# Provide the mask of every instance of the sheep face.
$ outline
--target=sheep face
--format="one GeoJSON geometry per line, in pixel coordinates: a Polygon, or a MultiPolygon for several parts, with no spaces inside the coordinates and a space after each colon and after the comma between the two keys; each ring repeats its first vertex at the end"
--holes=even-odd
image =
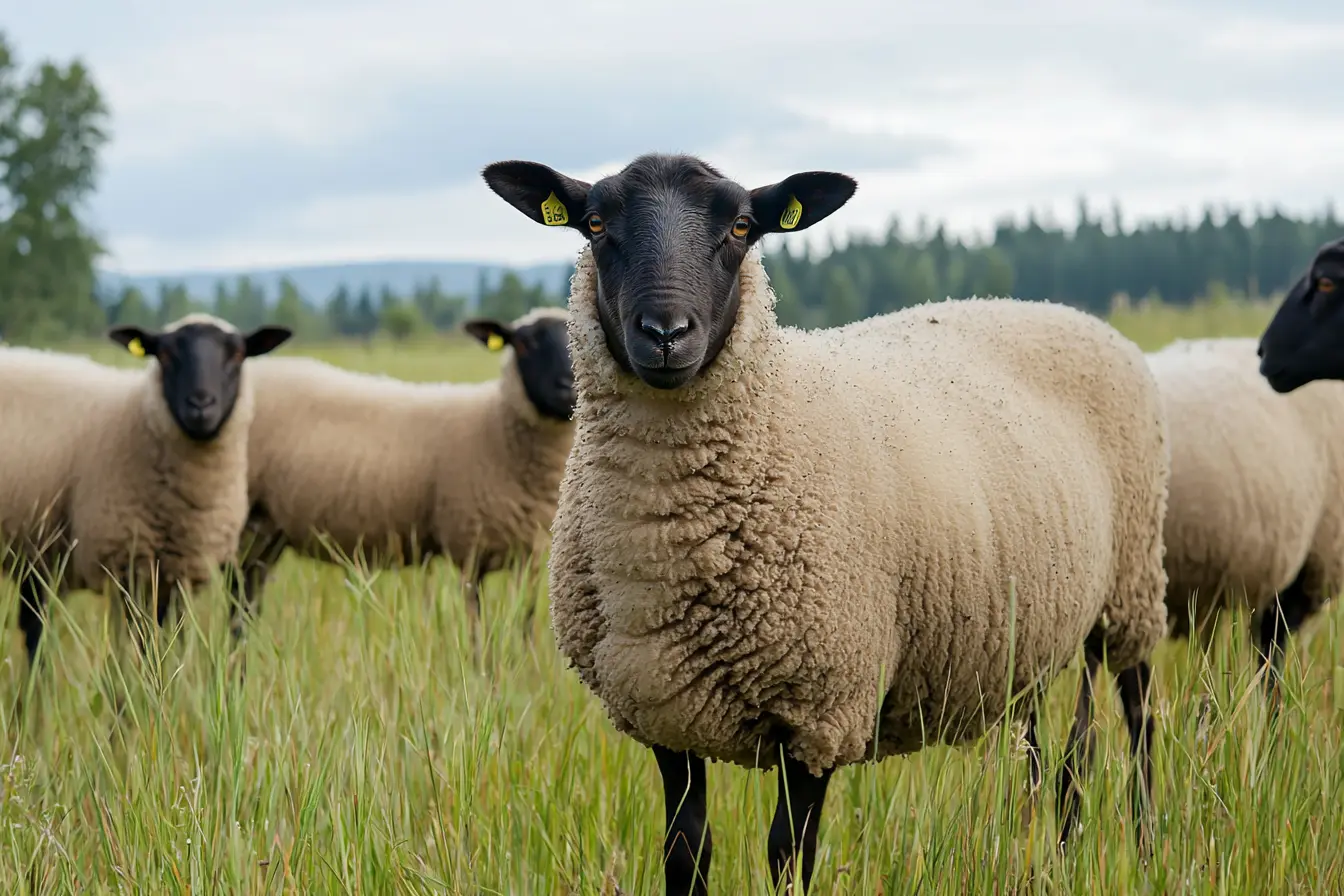
{"type": "Polygon", "coordinates": [[[1268,325],[1259,342],[1260,373],[1277,393],[1288,393],[1315,380],[1344,380],[1344,240],[1339,240],[1320,248],[1307,272],[1294,284],[1268,325]]]}
{"type": "Polygon", "coordinates": [[[463,323],[463,329],[492,350],[502,350],[506,345],[514,349],[514,361],[528,398],[542,417],[560,421],[572,420],[576,397],[566,320],[562,317],[545,316],[535,319],[524,318],[510,324],[490,319],[472,319],[463,323]]]}
{"type": "Polygon", "coordinates": [[[609,351],[619,366],[654,388],[673,390],[691,381],[714,361],[736,322],[739,300],[737,275],[749,249],[766,233],[796,232],[812,226],[842,206],[855,192],[857,183],[846,175],[827,172],[801,172],[776,183],[749,191],[693,155],[644,154],[619,172],[589,185],[534,162],[507,161],[491,164],[482,173],[492,191],[534,220],[547,226],[568,226],[580,231],[590,242],[598,273],[598,311],[609,351]]]}
{"type": "Polygon", "coordinates": [[[150,332],[134,326],[117,326],[108,331],[109,337],[136,355],[154,357],[160,366],[163,397],[169,411],[183,434],[193,441],[204,442],[215,438],[231,416],[237,400],[242,364],[246,358],[264,354],[279,346],[291,336],[291,331],[285,327],[264,326],[246,335],[210,324],[194,322],[159,332],[150,332]]]}

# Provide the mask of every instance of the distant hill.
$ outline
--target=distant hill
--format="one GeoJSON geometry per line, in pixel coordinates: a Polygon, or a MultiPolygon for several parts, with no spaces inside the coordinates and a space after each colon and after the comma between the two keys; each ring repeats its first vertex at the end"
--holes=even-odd
{"type": "Polygon", "coordinates": [[[451,261],[389,261],[317,265],[296,267],[174,272],[133,275],[104,270],[98,271],[99,286],[113,293],[128,284],[136,285],[151,303],[157,302],[159,283],[183,283],[192,297],[208,300],[213,297],[216,283],[222,279],[232,284],[239,276],[246,275],[265,290],[267,297],[273,300],[278,293],[281,278],[287,275],[293,280],[306,300],[318,307],[323,307],[342,283],[355,295],[366,285],[375,295],[385,285],[401,296],[409,294],[417,283],[425,283],[436,276],[444,293],[466,295],[473,303],[478,296],[478,279],[484,270],[488,288],[494,286],[506,270],[512,269],[529,286],[540,283],[553,292],[566,291],[571,262],[559,262],[511,268],[500,264],[451,261]]]}

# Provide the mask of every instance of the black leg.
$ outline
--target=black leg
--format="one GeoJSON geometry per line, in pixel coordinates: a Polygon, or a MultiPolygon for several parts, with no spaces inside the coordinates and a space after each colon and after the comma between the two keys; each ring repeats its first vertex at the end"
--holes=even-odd
{"type": "Polygon", "coordinates": [[[703,759],[689,752],[678,752],[655,746],[653,750],[663,781],[665,805],[666,830],[664,854],[665,864],[665,883],[667,896],[708,896],[708,876],[712,851],[712,839],[707,817],[705,764],[703,759]]]}
{"type": "Polygon", "coordinates": [[[253,539],[243,554],[241,562],[226,564],[226,569],[233,574],[229,576],[231,593],[230,616],[231,637],[235,645],[243,639],[247,623],[259,615],[261,599],[272,567],[277,563],[288,545],[288,541],[282,532],[258,530],[256,523],[250,523],[253,539]]]}
{"type": "Polygon", "coordinates": [[[1154,724],[1149,703],[1151,672],[1149,663],[1141,662],[1118,673],[1117,684],[1131,741],[1131,752],[1135,762],[1133,790],[1133,814],[1136,832],[1140,845],[1151,843],[1151,838],[1146,835],[1152,796],[1152,761],[1151,752],[1154,724]]]}
{"type": "Polygon", "coordinates": [[[1280,683],[1288,638],[1299,629],[1318,609],[1307,595],[1300,576],[1260,613],[1258,630],[1257,649],[1265,666],[1265,688],[1271,711],[1276,714],[1280,700],[1280,683]]]}
{"type": "Polygon", "coordinates": [[[160,629],[164,627],[178,594],[176,584],[161,582],[159,586],[155,591],[155,616],[157,625],[160,629]]]}
{"type": "Polygon", "coordinates": [[[1080,688],[1075,710],[1075,720],[1069,735],[1064,758],[1058,777],[1059,846],[1065,846],[1077,822],[1080,809],[1080,782],[1090,763],[1094,736],[1092,725],[1094,679],[1100,664],[1100,656],[1093,651],[1085,650],[1085,667],[1080,676],[1080,688]]]}
{"type": "Polygon", "coordinates": [[[44,615],[46,600],[46,592],[36,575],[27,574],[20,577],[19,586],[20,601],[18,617],[19,625],[23,632],[29,667],[30,677],[35,669],[37,651],[44,635],[44,615]]]}
{"type": "Polygon", "coordinates": [[[805,765],[786,753],[779,765],[779,792],[776,812],[768,836],[769,858],[776,887],[791,876],[798,843],[801,842],[802,851],[801,886],[793,892],[800,894],[806,891],[810,884],[814,868],[816,843],[823,805],[832,770],[827,768],[820,777],[812,775],[805,765]]]}

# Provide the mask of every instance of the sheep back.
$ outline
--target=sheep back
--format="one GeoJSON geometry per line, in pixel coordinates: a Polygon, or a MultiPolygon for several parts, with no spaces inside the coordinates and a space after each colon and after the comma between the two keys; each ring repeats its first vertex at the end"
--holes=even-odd
{"type": "Polygon", "coordinates": [[[1344,510],[1339,501],[1344,453],[1337,434],[1344,430],[1344,384],[1319,381],[1287,395],[1275,394],[1259,373],[1255,339],[1244,338],[1180,340],[1147,357],[1159,386],[1171,429],[1172,473],[1165,532],[1169,611],[1178,634],[1188,634],[1192,599],[1196,622],[1212,619],[1216,610],[1240,602],[1252,609],[1261,609],[1302,572],[1305,591],[1318,606],[1344,582],[1344,510]]]}
{"type": "Polygon", "coordinates": [[[403,562],[416,555],[446,554],[458,565],[476,562],[484,572],[502,566],[513,549],[535,550],[547,542],[563,465],[572,439],[572,425],[541,418],[529,401],[507,348],[499,379],[481,383],[419,383],[348,371],[305,357],[268,357],[255,360],[258,410],[250,441],[250,493],[267,527],[279,530],[297,551],[330,560],[324,539],[348,557],[360,551],[386,562],[403,562]]]}
{"type": "Polygon", "coordinates": [[[836,329],[808,332],[776,327],[766,275],[756,252],[742,268],[739,318],[721,354],[697,380],[673,393],[659,392],[620,372],[608,353],[596,312],[594,264],[585,249],[572,282],[570,334],[578,389],[577,428],[553,528],[550,598],[557,645],[604,704],[615,726],[638,740],[749,766],[772,766],[780,741],[813,770],[918,749],[928,738],[953,744],[976,737],[1004,711],[1009,653],[1014,652],[1013,690],[1055,675],[1093,629],[1102,635],[1113,667],[1123,668],[1146,656],[1165,631],[1161,529],[1169,467],[1157,390],[1137,347],[1099,320],[1060,305],[981,299],[924,305],[836,329]],[[1015,579],[1015,639],[1009,639],[1009,578],[1015,579]]]}

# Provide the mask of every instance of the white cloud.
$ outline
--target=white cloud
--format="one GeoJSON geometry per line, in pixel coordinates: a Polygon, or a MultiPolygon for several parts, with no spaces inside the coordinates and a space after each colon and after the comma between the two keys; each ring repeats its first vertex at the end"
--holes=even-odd
{"type": "MultiPolygon", "coordinates": [[[[587,154],[590,164],[608,153],[584,135],[598,119],[625,121],[645,85],[690,107],[740,94],[742,107],[790,109],[812,122],[787,131],[687,134],[684,145],[644,148],[697,151],[749,187],[827,159],[861,180],[857,198],[806,238],[820,244],[851,229],[882,230],[893,213],[909,224],[922,214],[963,232],[988,230],[997,215],[1047,208],[1067,223],[1080,191],[1102,208],[1118,198],[1130,219],[1226,201],[1315,210],[1344,178],[1344,115],[1326,115],[1305,98],[1319,79],[1290,77],[1344,41],[1344,29],[1289,19],[1290,11],[1213,15],[1189,2],[1034,0],[1009,7],[987,0],[957,0],[937,5],[856,0],[685,1],[674,5],[601,0],[564,4],[535,0],[468,6],[420,0],[240,0],[226,7],[129,2],[113,16],[90,0],[24,4],[10,30],[26,55],[84,52],[110,97],[115,116],[107,169],[122,204],[98,207],[115,266],[133,271],[398,257],[488,258],[522,263],[570,256],[580,242],[537,226],[500,202],[463,163],[378,191],[339,160],[395,168],[408,154],[395,126],[466,95],[482,98],[447,127],[501,157],[512,152],[489,135],[516,132],[521,91],[567,84],[572,104],[554,119],[573,128],[554,137],[569,157],[587,154]],[[193,192],[221,162],[235,169],[228,197],[229,215],[201,206],[197,219],[222,223],[186,232],[170,218],[130,214],[126,196],[160,200],[166,190],[193,192]],[[278,197],[271,188],[297,158],[334,164],[321,186],[278,197]],[[170,168],[188,173],[169,183],[154,176],[170,168]],[[947,143],[947,151],[911,151],[910,146],[947,143]],[[255,189],[235,168],[254,165],[255,189]],[[891,161],[883,164],[883,138],[891,138],[891,161]]],[[[616,158],[571,174],[596,178],[629,160],[616,158]]]]}

